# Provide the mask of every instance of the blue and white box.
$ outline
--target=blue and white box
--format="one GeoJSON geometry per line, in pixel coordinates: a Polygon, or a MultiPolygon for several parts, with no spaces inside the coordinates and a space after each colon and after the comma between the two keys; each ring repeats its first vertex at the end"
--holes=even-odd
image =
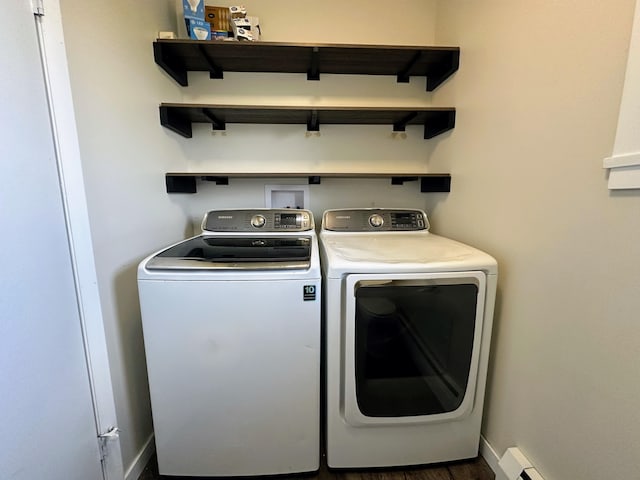
{"type": "Polygon", "coordinates": [[[183,8],[184,16],[185,20],[192,20],[190,19],[199,20],[204,20],[204,0],[183,0],[183,8]]]}
{"type": "Polygon", "coordinates": [[[204,0],[182,0],[184,18],[189,38],[200,40],[211,40],[211,31],[210,24],[205,21],[205,15],[204,0]]]}
{"type": "Polygon", "coordinates": [[[211,27],[209,23],[203,20],[193,19],[189,19],[187,25],[189,33],[190,38],[198,40],[211,40],[211,27]]]}

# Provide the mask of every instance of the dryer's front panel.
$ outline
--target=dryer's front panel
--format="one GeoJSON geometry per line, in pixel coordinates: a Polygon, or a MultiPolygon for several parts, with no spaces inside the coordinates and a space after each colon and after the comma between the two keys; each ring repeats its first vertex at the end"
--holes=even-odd
{"type": "Polygon", "coordinates": [[[346,290],[343,321],[344,342],[343,390],[343,409],[346,421],[352,425],[420,423],[451,420],[465,416],[472,411],[481,338],[486,280],[484,272],[456,272],[452,273],[368,275],[349,275],[346,280],[346,290]]]}

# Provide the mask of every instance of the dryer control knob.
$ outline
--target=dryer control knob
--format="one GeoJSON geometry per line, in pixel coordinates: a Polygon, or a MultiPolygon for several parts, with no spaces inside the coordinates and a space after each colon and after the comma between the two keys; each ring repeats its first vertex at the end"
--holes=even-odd
{"type": "Polygon", "coordinates": [[[266,218],[262,215],[254,215],[251,219],[251,224],[252,226],[257,228],[261,228],[265,225],[266,221],[266,218]]]}
{"type": "Polygon", "coordinates": [[[384,222],[384,220],[382,216],[378,214],[374,214],[369,217],[369,223],[372,227],[376,227],[377,228],[382,226],[384,222]]]}

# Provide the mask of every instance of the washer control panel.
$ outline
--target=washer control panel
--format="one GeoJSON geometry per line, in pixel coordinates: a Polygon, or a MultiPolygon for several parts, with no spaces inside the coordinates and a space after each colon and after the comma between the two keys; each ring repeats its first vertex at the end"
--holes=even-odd
{"type": "Polygon", "coordinates": [[[323,230],[338,231],[362,232],[379,231],[410,231],[429,230],[429,225],[428,220],[424,211],[415,209],[340,209],[336,210],[328,210],[324,213],[322,226],[323,230]]]}
{"type": "Polygon", "coordinates": [[[259,231],[266,232],[278,232],[289,231],[298,232],[312,230],[314,226],[312,213],[307,210],[281,209],[243,209],[231,210],[211,210],[205,216],[202,223],[202,230],[206,232],[255,232],[259,231]]]}

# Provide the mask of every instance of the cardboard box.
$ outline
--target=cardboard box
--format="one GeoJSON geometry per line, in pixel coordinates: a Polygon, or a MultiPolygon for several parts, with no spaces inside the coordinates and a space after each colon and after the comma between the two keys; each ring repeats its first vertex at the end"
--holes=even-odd
{"type": "Polygon", "coordinates": [[[211,40],[211,28],[209,23],[203,20],[189,19],[188,22],[188,27],[190,38],[198,40],[211,40]]]}
{"type": "Polygon", "coordinates": [[[229,23],[230,13],[228,7],[205,6],[205,19],[211,26],[211,30],[217,32],[227,32],[231,30],[229,23]]]}
{"type": "Polygon", "coordinates": [[[234,35],[237,40],[244,41],[254,41],[254,38],[251,32],[251,31],[243,29],[244,28],[238,28],[236,32],[234,35]]]}
{"type": "Polygon", "coordinates": [[[224,40],[230,38],[229,33],[228,31],[222,30],[212,30],[211,33],[211,38],[215,40],[224,40]]]}
{"type": "Polygon", "coordinates": [[[204,0],[183,0],[183,11],[185,20],[204,20],[204,0]]]}
{"type": "MultiPolygon", "coordinates": [[[[211,29],[209,24],[205,21],[204,14],[204,0],[182,0],[182,14],[186,28],[186,36],[192,39],[203,40],[211,40],[211,29]]],[[[179,34],[181,33],[179,29],[179,34]]]]}
{"type": "Polygon", "coordinates": [[[245,18],[232,18],[230,22],[231,28],[232,31],[234,36],[237,37],[238,35],[238,30],[242,29],[246,30],[250,30],[251,29],[251,25],[249,21],[245,18]]]}
{"type": "Polygon", "coordinates": [[[260,40],[260,30],[258,17],[248,16],[244,18],[233,18],[229,21],[232,28],[233,35],[239,40],[260,40]]]}
{"type": "Polygon", "coordinates": [[[231,18],[242,18],[246,17],[247,12],[245,7],[243,6],[233,6],[229,7],[229,9],[230,14],[231,18]]]}

